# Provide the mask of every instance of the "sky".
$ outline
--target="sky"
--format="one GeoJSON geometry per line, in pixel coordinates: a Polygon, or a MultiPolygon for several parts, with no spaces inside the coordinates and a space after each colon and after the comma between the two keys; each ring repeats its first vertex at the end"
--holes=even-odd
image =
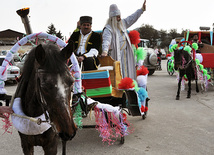
{"type": "MultiPolygon", "coordinates": [[[[121,17],[125,18],[133,13],[138,9],[142,7],[144,0],[1,0],[0,11],[1,14],[0,19],[0,31],[11,29],[19,32],[26,33],[21,18],[17,15],[16,10],[24,8],[29,7],[30,9],[29,17],[30,23],[33,33],[46,32],[51,23],[54,24],[57,31],[61,31],[62,35],[68,38],[75,28],[80,16],[86,16],[84,15],[92,16],[92,30],[102,30],[109,16],[109,6],[116,3],[121,12],[121,17]]],[[[214,4],[214,0],[178,0],[147,0],[146,4],[146,10],[141,16],[136,23],[131,26],[128,30],[132,30],[146,24],[152,25],[155,29],[160,30],[166,30],[167,32],[171,29],[176,29],[180,33],[184,29],[198,31],[200,26],[204,26],[208,27],[213,28],[214,18],[212,11],[214,4]]]]}

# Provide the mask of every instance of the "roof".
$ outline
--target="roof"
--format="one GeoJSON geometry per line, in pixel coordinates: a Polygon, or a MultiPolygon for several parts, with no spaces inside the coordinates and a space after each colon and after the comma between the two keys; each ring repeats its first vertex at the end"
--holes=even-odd
{"type": "Polygon", "coordinates": [[[10,29],[6,29],[8,30],[0,31],[0,38],[18,38],[16,37],[22,38],[24,35],[24,33],[18,32],[10,29]]]}
{"type": "MultiPolygon", "coordinates": [[[[194,35],[198,35],[200,41],[205,42],[205,41],[210,43],[211,39],[212,41],[212,45],[214,45],[214,41],[213,36],[214,36],[213,31],[189,31],[188,41],[192,40],[191,39],[194,35]]],[[[187,36],[187,32],[184,33],[184,38],[188,37],[187,36]]]]}

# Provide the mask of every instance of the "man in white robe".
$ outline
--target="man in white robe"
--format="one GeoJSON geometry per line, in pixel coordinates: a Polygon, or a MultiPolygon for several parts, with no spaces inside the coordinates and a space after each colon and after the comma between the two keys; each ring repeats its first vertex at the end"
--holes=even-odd
{"type": "Polygon", "coordinates": [[[103,33],[102,52],[101,56],[107,56],[108,54],[114,59],[121,62],[121,69],[122,77],[129,77],[133,79],[136,79],[136,74],[134,53],[131,44],[127,31],[127,27],[128,28],[136,22],[141,15],[146,9],[146,1],[145,1],[141,9],[139,9],[134,13],[126,18],[121,20],[121,14],[116,4],[112,4],[110,7],[109,12],[109,18],[105,27],[104,28],[103,33]]]}

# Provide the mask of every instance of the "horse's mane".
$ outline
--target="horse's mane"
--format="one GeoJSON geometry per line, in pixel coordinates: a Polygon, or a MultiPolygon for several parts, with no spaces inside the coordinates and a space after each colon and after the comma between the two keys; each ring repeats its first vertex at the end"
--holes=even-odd
{"type": "MultiPolygon", "coordinates": [[[[67,69],[67,65],[66,67],[65,62],[60,54],[60,50],[58,46],[52,43],[47,43],[49,44],[43,44],[42,46],[45,51],[46,59],[45,63],[43,67],[43,69],[51,73],[55,73],[53,74],[60,73],[60,74],[62,73],[67,69]]],[[[35,51],[36,47],[34,47],[28,54],[23,70],[23,77],[31,75],[32,71],[36,68],[35,63],[36,60],[35,55],[35,51]]]]}
{"type": "MultiPolygon", "coordinates": [[[[20,81],[16,91],[16,97],[21,97],[22,102],[23,106],[27,106],[29,105],[25,105],[30,102],[35,102],[33,103],[38,104],[37,98],[34,96],[36,96],[35,89],[36,80],[35,74],[39,66],[38,61],[37,63],[35,54],[36,50],[36,47],[34,47],[28,54],[26,58],[25,63],[23,69],[23,73],[22,73],[20,81]],[[29,93],[30,95],[27,94],[29,93]]],[[[58,74],[58,73],[62,75],[68,69],[66,65],[65,61],[61,55],[60,54],[60,50],[58,46],[52,43],[47,43],[49,44],[43,44],[42,46],[45,51],[45,55],[46,59],[44,64],[42,67],[42,69],[46,71],[50,74],[54,74],[52,75],[58,74]]]]}

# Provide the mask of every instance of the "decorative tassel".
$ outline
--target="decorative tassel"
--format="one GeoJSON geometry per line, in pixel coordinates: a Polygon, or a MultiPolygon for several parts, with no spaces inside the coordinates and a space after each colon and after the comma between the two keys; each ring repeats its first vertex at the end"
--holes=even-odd
{"type": "Polygon", "coordinates": [[[192,48],[190,46],[186,45],[184,48],[185,52],[186,51],[190,54],[191,54],[192,48]]]}
{"type": "Polygon", "coordinates": [[[140,109],[141,109],[141,112],[145,112],[145,107],[142,105],[140,109]]]}
{"type": "Polygon", "coordinates": [[[119,113],[119,118],[113,113],[109,112],[105,110],[105,112],[103,109],[101,110],[96,107],[95,106],[94,110],[96,125],[95,129],[96,128],[100,133],[100,137],[102,138],[103,143],[106,142],[110,145],[114,144],[114,143],[117,139],[117,138],[121,136],[122,137],[127,135],[133,131],[129,129],[130,125],[130,124],[127,120],[127,116],[124,114],[119,113]]]}
{"type": "Polygon", "coordinates": [[[145,107],[145,112],[149,111],[148,110],[148,107],[145,107]]]}
{"type": "Polygon", "coordinates": [[[75,109],[74,117],[74,121],[78,128],[81,129],[82,129],[83,125],[82,120],[82,110],[80,104],[77,104],[76,108],[75,109]]]}
{"type": "Polygon", "coordinates": [[[140,33],[138,31],[134,30],[133,30],[129,32],[129,35],[128,33],[131,43],[132,44],[134,44],[137,48],[137,44],[141,43],[140,42],[140,33]]]}
{"type": "Polygon", "coordinates": [[[118,85],[118,88],[121,89],[128,89],[136,87],[135,86],[132,79],[128,77],[126,77],[122,79],[118,85]]]}
{"type": "Polygon", "coordinates": [[[140,102],[144,102],[148,96],[148,94],[146,90],[142,87],[141,86],[138,92],[137,91],[138,95],[138,96],[140,100],[140,102]]]}
{"type": "Polygon", "coordinates": [[[6,131],[3,133],[4,135],[6,132],[12,134],[12,122],[10,122],[9,117],[10,119],[10,114],[6,113],[3,115],[7,118],[5,118],[1,120],[5,123],[2,128],[2,129],[6,131]]]}
{"type": "Polygon", "coordinates": [[[139,62],[141,60],[145,60],[146,56],[147,56],[147,52],[142,48],[144,47],[141,47],[137,48],[135,51],[134,49],[134,53],[137,57],[137,62],[139,62]]]}
{"type": "Polygon", "coordinates": [[[147,75],[149,72],[147,67],[143,66],[141,66],[137,71],[137,76],[142,75],[147,75]]]}

